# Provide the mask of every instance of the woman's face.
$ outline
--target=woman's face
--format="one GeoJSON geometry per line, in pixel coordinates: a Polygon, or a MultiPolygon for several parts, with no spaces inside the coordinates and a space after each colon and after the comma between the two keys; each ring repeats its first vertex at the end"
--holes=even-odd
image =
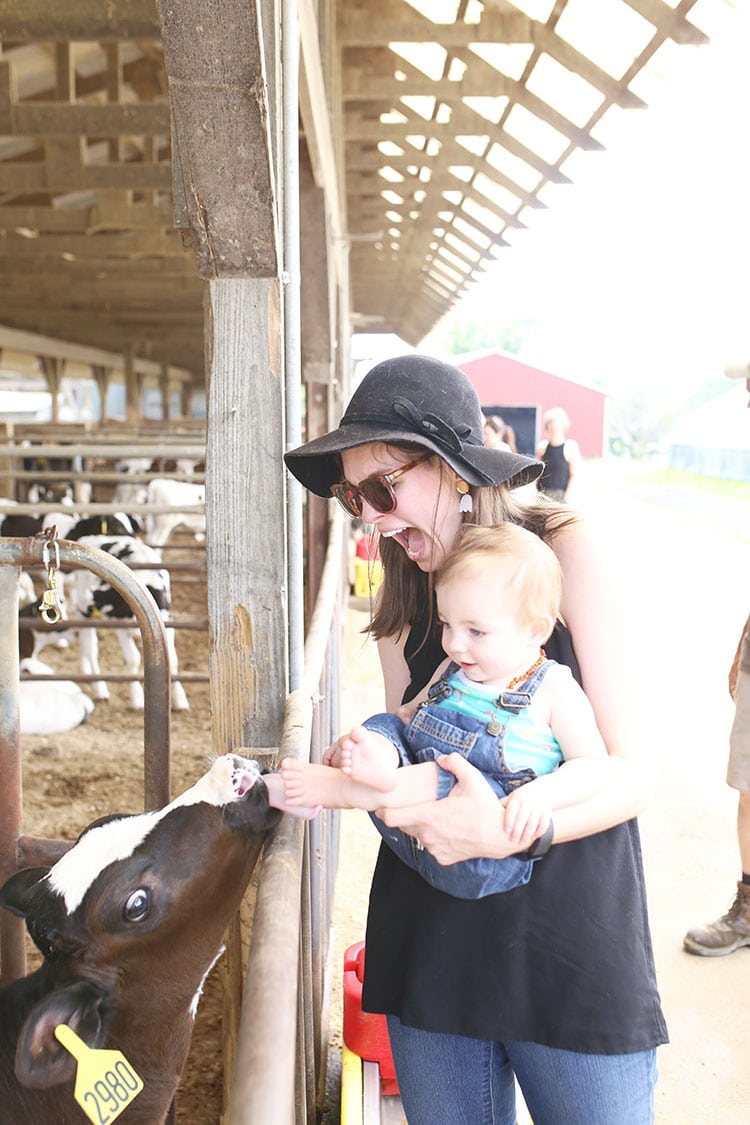
{"type": "MultiPolygon", "coordinates": [[[[460,498],[454,487],[455,474],[436,457],[419,464],[393,483],[397,504],[393,512],[382,514],[363,500],[363,521],[375,525],[382,536],[395,539],[414,563],[426,573],[437,569],[452,546],[462,522],[459,506],[460,498]]],[[[373,443],[342,452],[343,473],[346,479],[356,485],[372,475],[393,472],[413,459],[416,454],[391,449],[381,443],[373,443]]]]}

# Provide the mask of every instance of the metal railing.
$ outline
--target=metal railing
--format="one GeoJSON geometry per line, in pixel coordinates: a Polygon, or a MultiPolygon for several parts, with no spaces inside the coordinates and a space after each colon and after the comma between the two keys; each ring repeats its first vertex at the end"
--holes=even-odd
{"type": "MultiPolygon", "coordinates": [[[[310,823],[285,816],[264,850],[254,915],[228,1121],[232,1125],[256,1125],[260,1122],[288,1125],[315,1122],[316,1099],[324,1086],[328,1043],[327,1005],[331,982],[333,890],[338,849],[338,813],[324,812],[310,823]]],[[[339,654],[344,612],[341,578],[343,559],[343,519],[334,517],[318,599],[307,634],[304,653],[304,687],[292,693],[287,700],[280,750],[281,755],[317,761],[338,732],[339,698],[339,654]]]]}
{"type": "MultiPolygon", "coordinates": [[[[43,565],[44,538],[0,538],[0,609],[3,626],[0,630],[0,790],[3,802],[3,815],[0,819],[0,884],[20,867],[53,862],[71,845],[68,841],[38,839],[23,835],[23,803],[19,717],[18,589],[21,570],[43,565]]],[[[164,625],[154,600],[125,564],[108,553],[73,542],[57,541],[60,565],[76,569],[87,569],[111,585],[129,604],[142,637],[144,668],[144,808],[159,808],[169,802],[170,755],[169,662],[164,625]]],[[[14,979],[25,973],[25,930],[23,920],[2,912],[0,919],[0,962],[3,978],[14,979]]]]}

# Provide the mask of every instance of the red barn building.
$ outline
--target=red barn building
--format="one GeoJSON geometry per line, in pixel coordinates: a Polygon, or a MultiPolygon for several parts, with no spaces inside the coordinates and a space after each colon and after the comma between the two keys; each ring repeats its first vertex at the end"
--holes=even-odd
{"type": "Polygon", "coordinates": [[[547,410],[553,407],[563,407],[571,419],[570,436],[576,439],[584,457],[601,458],[606,448],[606,410],[607,396],[604,392],[569,380],[522,362],[513,356],[498,352],[453,358],[452,362],[466,373],[476,388],[485,414],[499,414],[515,431],[519,451],[533,456],[537,443],[543,436],[542,418],[547,410]]]}

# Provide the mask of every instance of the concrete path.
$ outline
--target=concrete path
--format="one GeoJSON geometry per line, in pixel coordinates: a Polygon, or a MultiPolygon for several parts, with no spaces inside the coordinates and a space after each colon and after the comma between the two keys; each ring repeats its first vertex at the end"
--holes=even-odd
{"type": "MultiPolygon", "coordinates": [[[[675,493],[627,476],[618,467],[588,466],[578,505],[597,523],[611,548],[622,597],[643,624],[642,660],[648,665],[654,687],[652,699],[633,702],[642,711],[643,737],[652,749],[659,776],[658,797],[641,819],[652,929],[659,981],[672,1042],[660,1050],[655,1121],[660,1125],[746,1125],[750,1120],[750,947],[725,958],[703,959],[682,950],[682,937],[688,928],[723,914],[733,897],[740,872],[735,833],[736,797],[724,782],[732,709],[725,678],[748,607],[748,564],[750,560],[750,505],[693,492],[675,493]]],[[[363,938],[369,878],[379,841],[365,814],[342,813],[342,840],[336,914],[337,965],[348,945],[363,938]]],[[[376,648],[360,636],[369,614],[363,598],[351,601],[347,622],[343,728],[383,707],[376,648]]],[[[341,995],[335,986],[332,1006],[331,1102],[325,1125],[337,1123],[336,1090],[341,995]]]]}

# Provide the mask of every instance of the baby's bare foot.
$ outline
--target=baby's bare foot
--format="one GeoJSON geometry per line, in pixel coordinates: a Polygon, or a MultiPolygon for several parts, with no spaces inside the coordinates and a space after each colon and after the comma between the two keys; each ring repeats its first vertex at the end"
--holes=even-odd
{"type": "Polygon", "coordinates": [[[290,806],[312,806],[321,805],[328,808],[348,807],[348,801],[344,800],[343,785],[347,780],[337,768],[314,763],[302,762],[296,759],[286,758],[281,762],[281,776],[283,780],[286,803],[290,806]]]}
{"type": "Polygon", "coordinates": [[[341,740],[341,770],[354,781],[381,792],[389,792],[395,785],[399,763],[396,748],[385,736],[361,726],[353,728],[348,738],[341,740]]]}
{"type": "Polygon", "coordinates": [[[270,773],[263,775],[262,779],[266,785],[269,795],[269,805],[293,816],[303,819],[312,819],[320,813],[322,806],[319,804],[314,807],[309,807],[299,804],[291,805],[286,798],[284,782],[280,773],[270,773]]]}

